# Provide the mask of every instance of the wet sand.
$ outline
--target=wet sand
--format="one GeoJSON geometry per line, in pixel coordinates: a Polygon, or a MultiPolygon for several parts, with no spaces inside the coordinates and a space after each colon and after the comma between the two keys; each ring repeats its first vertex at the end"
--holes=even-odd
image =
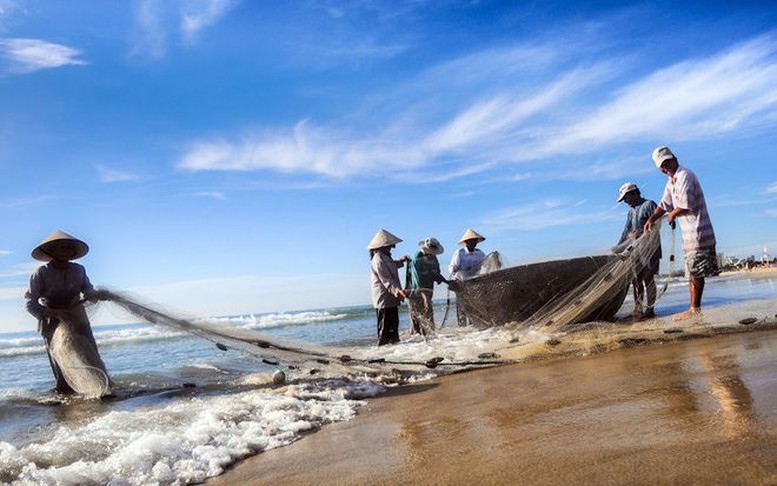
{"type": "Polygon", "coordinates": [[[517,364],[457,374],[398,388],[369,402],[352,421],[329,425],[294,444],[249,458],[207,484],[214,485],[249,484],[335,484],[339,485],[402,484],[777,484],[777,332],[773,328],[774,310],[761,330],[750,324],[744,334],[726,331],[713,337],[623,347],[594,355],[517,364]]]}

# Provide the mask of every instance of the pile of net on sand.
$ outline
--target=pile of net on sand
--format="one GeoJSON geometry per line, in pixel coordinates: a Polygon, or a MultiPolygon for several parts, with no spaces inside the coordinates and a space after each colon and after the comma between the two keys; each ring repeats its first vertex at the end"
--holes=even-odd
{"type": "MultiPolygon", "coordinates": [[[[661,244],[660,219],[653,230],[626,242],[616,249],[618,257],[605,264],[587,279],[572,290],[557,296],[546,303],[529,318],[523,321],[511,323],[511,328],[545,327],[551,330],[563,328],[577,322],[583,317],[606,304],[613,296],[622,291],[646,269],[650,266],[651,260],[659,249],[661,244]]],[[[666,285],[658,293],[657,298],[666,291],[666,285]]],[[[673,257],[674,248],[670,251],[673,257]]]]}

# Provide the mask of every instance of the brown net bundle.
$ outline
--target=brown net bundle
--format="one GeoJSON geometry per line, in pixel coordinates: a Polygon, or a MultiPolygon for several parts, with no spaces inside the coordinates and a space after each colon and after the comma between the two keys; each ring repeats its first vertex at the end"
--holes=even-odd
{"type": "Polygon", "coordinates": [[[507,268],[460,282],[456,289],[459,308],[475,326],[484,327],[508,325],[512,328],[545,327],[559,328],[574,323],[598,320],[611,320],[624,302],[630,282],[649,265],[651,260],[660,247],[661,239],[660,224],[655,229],[630,242],[616,255],[601,255],[538,263],[507,268]]]}

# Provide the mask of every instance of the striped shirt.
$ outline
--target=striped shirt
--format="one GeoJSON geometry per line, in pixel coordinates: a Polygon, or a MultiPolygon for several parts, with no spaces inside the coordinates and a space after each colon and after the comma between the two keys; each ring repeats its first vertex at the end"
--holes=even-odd
{"type": "Polygon", "coordinates": [[[665,212],[670,212],[676,208],[686,209],[690,213],[678,216],[677,220],[679,221],[683,237],[683,248],[686,253],[714,248],[716,244],[714,230],[707,209],[705,198],[700,184],[695,174],[691,171],[682,166],[678,166],[677,173],[667,181],[662,199],[659,205],[665,212]]]}

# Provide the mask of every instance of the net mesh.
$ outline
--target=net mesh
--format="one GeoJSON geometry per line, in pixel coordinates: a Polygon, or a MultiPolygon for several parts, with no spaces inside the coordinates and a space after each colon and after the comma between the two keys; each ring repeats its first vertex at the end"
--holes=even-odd
{"type": "MultiPolygon", "coordinates": [[[[612,319],[623,303],[630,283],[649,268],[661,245],[660,222],[655,229],[625,243],[616,255],[604,255],[546,262],[509,268],[483,275],[457,283],[455,288],[460,312],[466,315],[468,322],[479,327],[507,326],[512,329],[548,327],[551,331],[577,322],[612,319]]],[[[647,298],[644,293],[637,298],[647,298]]]]}
{"type": "MultiPolygon", "coordinates": [[[[541,328],[549,331],[567,328],[573,323],[613,316],[623,302],[630,282],[648,266],[651,259],[660,246],[660,228],[627,243],[618,256],[606,255],[501,269],[501,256],[495,252],[489,255],[480,276],[459,283],[456,292],[463,310],[476,326],[505,326],[509,330],[525,330],[529,328],[541,328]]],[[[442,362],[442,357],[423,362],[392,361],[382,358],[370,359],[371,350],[322,346],[295,340],[270,336],[252,329],[234,327],[205,319],[187,319],[161,310],[123,293],[102,289],[100,300],[111,302],[144,321],[194,335],[212,341],[221,349],[233,348],[260,358],[266,363],[314,367],[335,367],[341,370],[380,371],[393,364],[433,367],[442,362]]],[[[408,308],[411,315],[417,318],[425,342],[431,347],[435,346],[436,328],[433,320],[411,300],[408,308]]],[[[487,364],[483,362],[463,361],[449,364],[487,364]]]]}

